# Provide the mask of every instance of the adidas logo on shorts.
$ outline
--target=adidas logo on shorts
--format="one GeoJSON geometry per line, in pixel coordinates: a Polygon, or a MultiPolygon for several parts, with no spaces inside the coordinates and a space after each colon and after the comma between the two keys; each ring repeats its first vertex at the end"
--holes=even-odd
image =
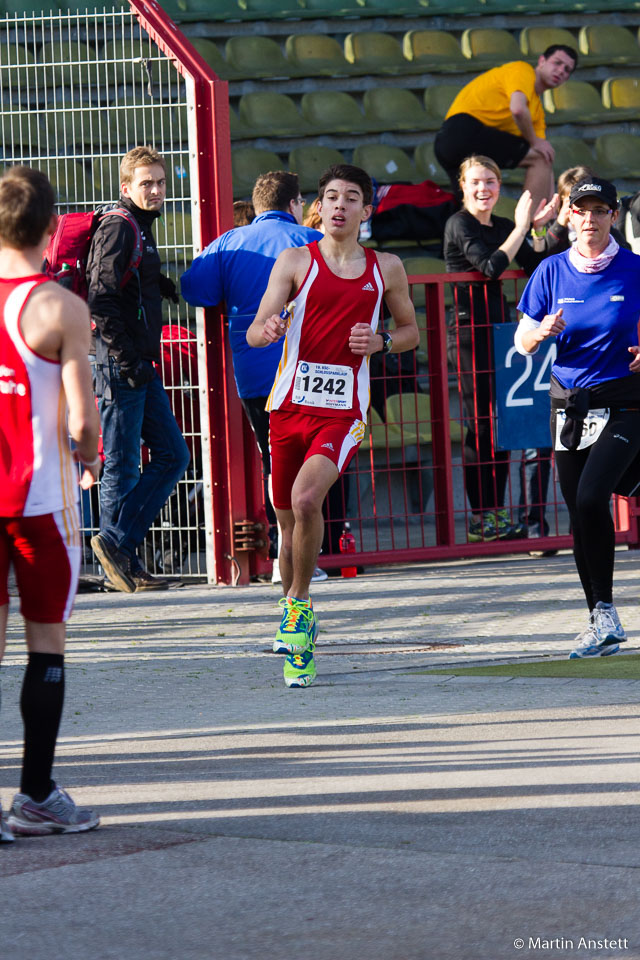
{"type": "Polygon", "coordinates": [[[327,442],[322,444],[322,447],[327,448],[335,452],[333,444],[331,442],[327,442]]]}
{"type": "Polygon", "coordinates": [[[367,282],[362,288],[363,291],[366,291],[375,292],[375,289],[371,283],[372,282],[367,282]]]}

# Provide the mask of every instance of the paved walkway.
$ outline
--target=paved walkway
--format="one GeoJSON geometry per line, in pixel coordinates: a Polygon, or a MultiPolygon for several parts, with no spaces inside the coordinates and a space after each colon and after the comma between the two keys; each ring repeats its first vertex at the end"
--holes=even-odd
{"type": "MultiPolygon", "coordinates": [[[[104,826],[89,835],[22,840],[0,850],[3,902],[0,942],[1,960],[44,960],[53,954],[73,960],[495,960],[524,957],[640,958],[638,764],[640,681],[437,677],[415,672],[429,666],[567,654],[585,616],[571,556],[542,559],[519,558],[379,569],[351,581],[333,580],[317,585],[313,595],[321,620],[317,683],[308,690],[285,690],[281,677],[282,660],[269,652],[278,614],[276,589],[268,585],[234,589],[191,586],[157,595],[80,594],[70,629],[66,706],[55,774],[80,802],[100,809],[104,826]]],[[[18,617],[11,615],[9,648],[2,670],[0,793],[6,805],[18,784],[20,755],[19,691],[24,660],[18,617]]],[[[617,555],[617,602],[633,648],[640,649],[639,557],[623,551],[617,555]]]]}

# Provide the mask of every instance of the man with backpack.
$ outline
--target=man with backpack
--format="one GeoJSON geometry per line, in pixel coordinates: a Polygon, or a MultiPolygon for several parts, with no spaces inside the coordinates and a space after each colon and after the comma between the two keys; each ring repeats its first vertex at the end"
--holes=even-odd
{"type": "Polygon", "coordinates": [[[168,397],[154,364],[160,359],[163,296],[178,302],[175,284],[161,273],[161,264],[151,227],[159,216],[166,194],[165,161],[154,148],[141,146],[127,152],[120,165],[121,196],[117,210],[101,218],[91,241],[87,262],[88,303],[95,330],[96,384],[105,458],[100,497],[100,532],[90,544],[113,586],[124,592],[166,589],[169,581],[149,575],[140,562],[136,550],[189,464],[189,451],[174,416],[168,397]],[[152,456],[140,473],[140,441],[144,441],[152,456]]]}

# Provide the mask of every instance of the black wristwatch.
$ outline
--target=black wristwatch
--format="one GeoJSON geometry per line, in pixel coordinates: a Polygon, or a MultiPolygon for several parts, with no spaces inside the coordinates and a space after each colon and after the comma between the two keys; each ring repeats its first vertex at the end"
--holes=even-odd
{"type": "Polygon", "coordinates": [[[387,332],[380,332],[380,335],[383,341],[383,345],[382,350],[383,354],[387,354],[391,352],[392,346],[393,341],[391,335],[387,332]]]}

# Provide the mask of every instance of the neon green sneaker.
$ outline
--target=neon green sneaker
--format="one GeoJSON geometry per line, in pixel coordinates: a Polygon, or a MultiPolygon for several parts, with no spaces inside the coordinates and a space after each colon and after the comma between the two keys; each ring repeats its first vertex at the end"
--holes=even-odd
{"type": "Polygon", "coordinates": [[[283,616],[273,644],[273,652],[295,654],[302,653],[314,645],[317,632],[317,624],[311,600],[304,601],[289,597],[285,597],[279,600],[279,605],[283,607],[283,616]]]}
{"type": "Polygon", "coordinates": [[[286,657],[283,670],[284,682],[287,687],[306,687],[312,684],[316,677],[317,673],[313,655],[314,645],[312,644],[311,648],[300,654],[291,654],[286,657]]]}

